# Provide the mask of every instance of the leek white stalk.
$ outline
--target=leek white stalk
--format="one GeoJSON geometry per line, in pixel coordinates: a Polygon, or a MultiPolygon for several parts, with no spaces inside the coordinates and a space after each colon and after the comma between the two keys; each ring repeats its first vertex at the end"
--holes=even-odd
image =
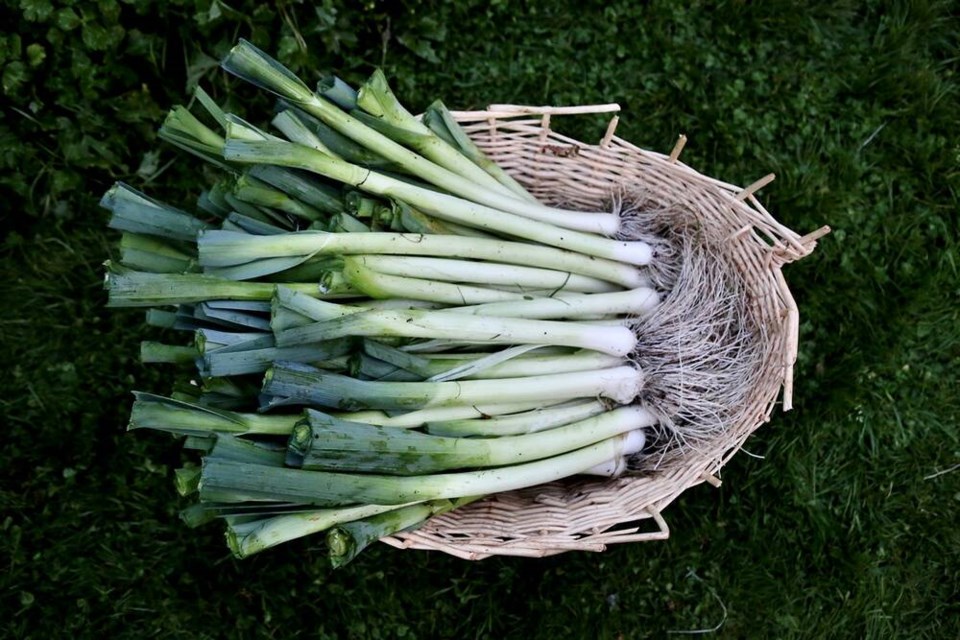
{"type": "Polygon", "coordinates": [[[471,285],[466,285],[420,278],[385,274],[368,268],[361,257],[346,257],[342,270],[342,274],[347,283],[355,290],[377,299],[406,298],[437,302],[449,305],[470,305],[524,300],[524,294],[471,285]]]}
{"type": "MultiPolygon", "coordinates": [[[[626,360],[622,357],[584,349],[568,355],[532,355],[519,357],[473,371],[467,372],[466,378],[479,378],[486,379],[535,376],[550,374],[602,369],[626,364],[626,360]]],[[[432,380],[437,379],[449,379],[450,372],[461,368],[468,369],[476,360],[454,361],[447,359],[438,360],[430,359],[428,365],[419,371],[432,380]]]]}
{"type": "Polygon", "coordinates": [[[590,293],[609,292],[617,290],[616,286],[609,282],[595,278],[549,269],[462,260],[424,257],[384,256],[353,256],[356,262],[378,273],[397,276],[412,277],[447,282],[473,283],[488,285],[510,285],[527,289],[541,289],[590,293]]]}
{"type": "Polygon", "coordinates": [[[610,327],[558,321],[486,316],[476,316],[444,310],[370,310],[279,332],[276,336],[277,346],[293,346],[348,336],[385,337],[434,338],[485,342],[489,344],[535,344],[567,346],[594,350],[616,356],[624,356],[632,352],[637,342],[635,334],[628,327],[610,327]]]}
{"type": "Polygon", "coordinates": [[[267,236],[258,236],[228,231],[210,230],[198,234],[198,249],[200,264],[205,267],[226,267],[268,258],[297,256],[379,254],[449,257],[533,266],[586,275],[618,284],[627,288],[643,286],[647,280],[636,267],[614,261],[587,256],[571,251],[521,242],[431,234],[383,233],[332,233],[320,231],[305,231],[267,236]]]}
{"type": "MultiPolygon", "coordinates": [[[[345,161],[308,147],[284,141],[253,141],[229,139],[224,147],[224,158],[230,162],[271,164],[307,170],[381,196],[398,199],[440,219],[506,235],[532,240],[548,245],[635,265],[649,265],[653,251],[646,243],[638,241],[620,241],[579,230],[583,225],[573,225],[564,220],[527,217],[489,205],[434,191],[345,161]]],[[[590,213],[575,214],[587,221],[599,219],[602,214],[590,213]]]]}
{"type": "Polygon", "coordinates": [[[489,494],[519,489],[562,479],[620,458],[644,439],[643,430],[635,430],[577,450],[542,460],[505,467],[475,471],[417,476],[387,476],[372,474],[354,474],[286,469],[206,458],[203,462],[199,488],[201,500],[225,502],[268,501],[280,500],[326,506],[338,506],[358,504],[402,504],[419,501],[489,494]]]}
{"type": "Polygon", "coordinates": [[[276,363],[264,376],[263,394],[313,406],[355,411],[364,409],[409,410],[443,406],[457,406],[499,402],[520,403],[525,402],[551,404],[572,399],[604,397],[620,404],[631,403],[643,387],[645,377],[640,370],[630,365],[592,371],[555,374],[533,377],[445,382],[385,382],[360,380],[294,363],[276,363]]]}
{"type": "Polygon", "coordinates": [[[498,467],[543,459],[581,448],[611,437],[655,424],[657,418],[640,406],[625,406],[542,432],[487,438],[448,437],[339,421],[319,412],[307,410],[307,419],[295,427],[290,439],[290,449],[302,457],[300,468],[311,470],[365,472],[407,476],[428,474],[456,469],[498,467]]]}
{"type": "Polygon", "coordinates": [[[511,347],[490,353],[466,353],[417,355],[368,339],[363,341],[363,352],[372,357],[413,373],[430,381],[444,381],[463,378],[486,378],[520,377],[608,368],[627,364],[624,358],[590,350],[580,350],[569,353],[540,353],[545,347],[530,345],[519,347],[511,347]],[[539,353],[527,354],[534,349],[539,353]]]}

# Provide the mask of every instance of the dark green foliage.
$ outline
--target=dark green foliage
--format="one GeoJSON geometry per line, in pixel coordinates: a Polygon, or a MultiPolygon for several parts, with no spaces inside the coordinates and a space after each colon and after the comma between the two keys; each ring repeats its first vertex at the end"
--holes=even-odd
{"type": "MultiPolygon", "coordinates": [[[[723,638],[960,638],[960,400],[957,365],[960,360],[958,33],[955,2],[593,2],[299,2],[7,0],[0,8],[0,261],[0,399],[5,429],[0,479],[3,637],[643,638],[719,626],[723,638]],[[785,270],[803,315],[794,413],[776,415],[723,471],[724,487],[691,489],[664,513],[673,530],[669,541],[614,548],[601,555],[567,554],[545,560],[493,559],[478,563],[375,545],[346,568],[330,573],[321,539],[299,540],[244,561],[231,560],[217,525],[190,530],[179,522],[172,477],[182,458],[176,441],[159,434],[124,433],[133,387],[168,394],[169,368],[137,364],[140,340],[178,341],[181,336],[143,326],[141,312],[106,310],[101,265],[119,239],[96,202],[115,179],[185,209],[210,182],[193,159],[155,137],[165,113],[199,82],[217,101],[262,126],[269,101],[217,70],[216,62],[239,37],[246,37],[311,82],[332,71],[354,85],[381,65],[400,99],[417,112],[439,97],[453,110],[494,103],[569,104],[619,102],[624,109],[618,134],[642,147],[667,152],[681,131],[691,138],[682,160],[708,174],[743,185],[773,170],[779,179],[761,193],[764,204],[783,222],[803,233],[829,223],[834,229],[813,256],[785,270]]],[[[558,129],[591,142],[604,134],[604,118],[556,118],[558,129]]]]}

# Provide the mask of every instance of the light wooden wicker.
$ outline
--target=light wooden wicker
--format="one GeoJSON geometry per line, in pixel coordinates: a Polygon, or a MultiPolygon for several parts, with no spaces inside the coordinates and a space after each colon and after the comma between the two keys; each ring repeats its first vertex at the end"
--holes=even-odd
{"type": "Polygon", "coordinates": [[[432,519],[418,530],[383,539],[398,548],[438,550],[472,561],[495,555],[542,557],[573,550],[602,551],[608,544],[666,539],[670,532],[661,512],[686,490],[703,482],[719,487],[718,471],[741,447],[750,434],[769,419],[779,397],[784,411],[791,408],[794,363],[797,355],[798,311],[781,271],[781,266],[810,254],[826,227],[802,237],[777,222],[753,195],[774,178],[771,174],[743,189],[706,176],[677,161],[686,140],[682,135],[669,156],[643,150],[615,136],[619,106],[537,107],[493,105],[486,110],[453,113],[475,142],[543,202],[597,211],[619,186],[638,187],[669,200],[681,201],[696,213],[703,228],[722,242],[748,282],[755,321],[765,334],[764,382],[754,388],[746,418],[708,448],[664,457],[653,472],[611,480],[571,480],[495,495],[432,519]],[[586,144],[551,131],[551,117],[589,113],[614,113],[599,145],[586,144]]]}

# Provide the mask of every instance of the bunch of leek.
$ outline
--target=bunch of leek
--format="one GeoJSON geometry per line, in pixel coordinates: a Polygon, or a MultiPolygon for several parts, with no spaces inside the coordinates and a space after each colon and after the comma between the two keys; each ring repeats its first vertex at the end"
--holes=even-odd
{"type": "Polygon", "coordinates": [[[657,254],[649,243],[625,239],[617,213],[572,211],[545,206],[478,150],[439,101],[417,119],[400,104],[379,71],[356,90],[336,77],[323,78],[315,91],[249,42],[241,41],[222,62],[223,69],[279,97],[271,133],[223,110],[201,89],[195,95],[209,125],[183,106],[174,108],[160,130],[160,137],[223,170],[224,177],[201,194],[194,214],[167,205],[120,183],[103,196],[112,228],[122,231],[119,262],[107,262],[106,288],[113,307],[146,307],[148,324],[192,333],[190,344],[143,343],[142,361],[197,368],[195,377],[177,384],[169,397],[137,393],[129,426],[161,430],[185,437],[185,448],[200,453],[202,465],[188,463],[176,473],[178,491],[199,497],[182,515],[192,525],[223,518],[230,547],[239,558],[307,534],[326,532],[331,561],[338,567],[378,538],[418,526],[432,516],[493,493],[527,487],[579,474],[619,475],[645,444],[644,429],[663,419],[637,401],[648,380],[635,361],[637,320],[657,312],[661,297],[647,270],[657,254]]]}

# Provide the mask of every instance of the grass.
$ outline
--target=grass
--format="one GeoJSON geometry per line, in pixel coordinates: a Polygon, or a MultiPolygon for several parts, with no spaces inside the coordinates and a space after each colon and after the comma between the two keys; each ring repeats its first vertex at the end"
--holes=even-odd
{"type": "MultiPolygon", "coordinates": [[[[4,99],[0,129],[4,239],[0,248],[0,389],[5,431],[0,483],[3,637],[77,637],[548,638],[559,637],[648,638],[699,630],[730,638],[960,638],[960,405],[956,364],[960,355],[958,76],[956,7],[938,2],[759,4],[729,2],[683,8],[679,3],[403,3],[402,9],[371,0],[362,11],[334,5],[232,3],[195,10],[193,3],[101,2],[100,11],[29,1],[0,8],[10,31],[0,35],[4,99]],[[168,371],[136,362],[138,341],[156,335],[142,327],[140,313],[105,310],[100,264],[116,241],[95,201],[115,178],[187,206],[200,188],[192,160],[156,143],[154,131],[165,111],[198,79],[219,98],[253,114],[264,106],[210,65],[239,33],[282,55],[297,70],[336,68],[353,81],[382,64],[403,100],[417,110],[439,96],[452,108],[475,108],[491,102],[546,104],[621,103],[620,135],[641,146],[667,152],[680,131],[691,137],[683,159],[702,172],[744,185],[773,170],[779,178],[760,195],[779,220],[802,233],[827,223],[834,228],[812,257],[786,269],[803,317],[794,412],[777,415],[724,470],[722,488],[693,488],[666,511],[671,540],[537,560],[495,558],[478,563],[377,545],[338,573],[327,569],[317,540],[301,540],[242,562],[229,558],[218,526],[189,531],[179,523],[171,473],[181,454],[172,438],[124,433],[132,388],[167,391],[168,371]]],[[[599,119],[558,119],[558,128],[588,141],[603,135],[599,119]]]]}

